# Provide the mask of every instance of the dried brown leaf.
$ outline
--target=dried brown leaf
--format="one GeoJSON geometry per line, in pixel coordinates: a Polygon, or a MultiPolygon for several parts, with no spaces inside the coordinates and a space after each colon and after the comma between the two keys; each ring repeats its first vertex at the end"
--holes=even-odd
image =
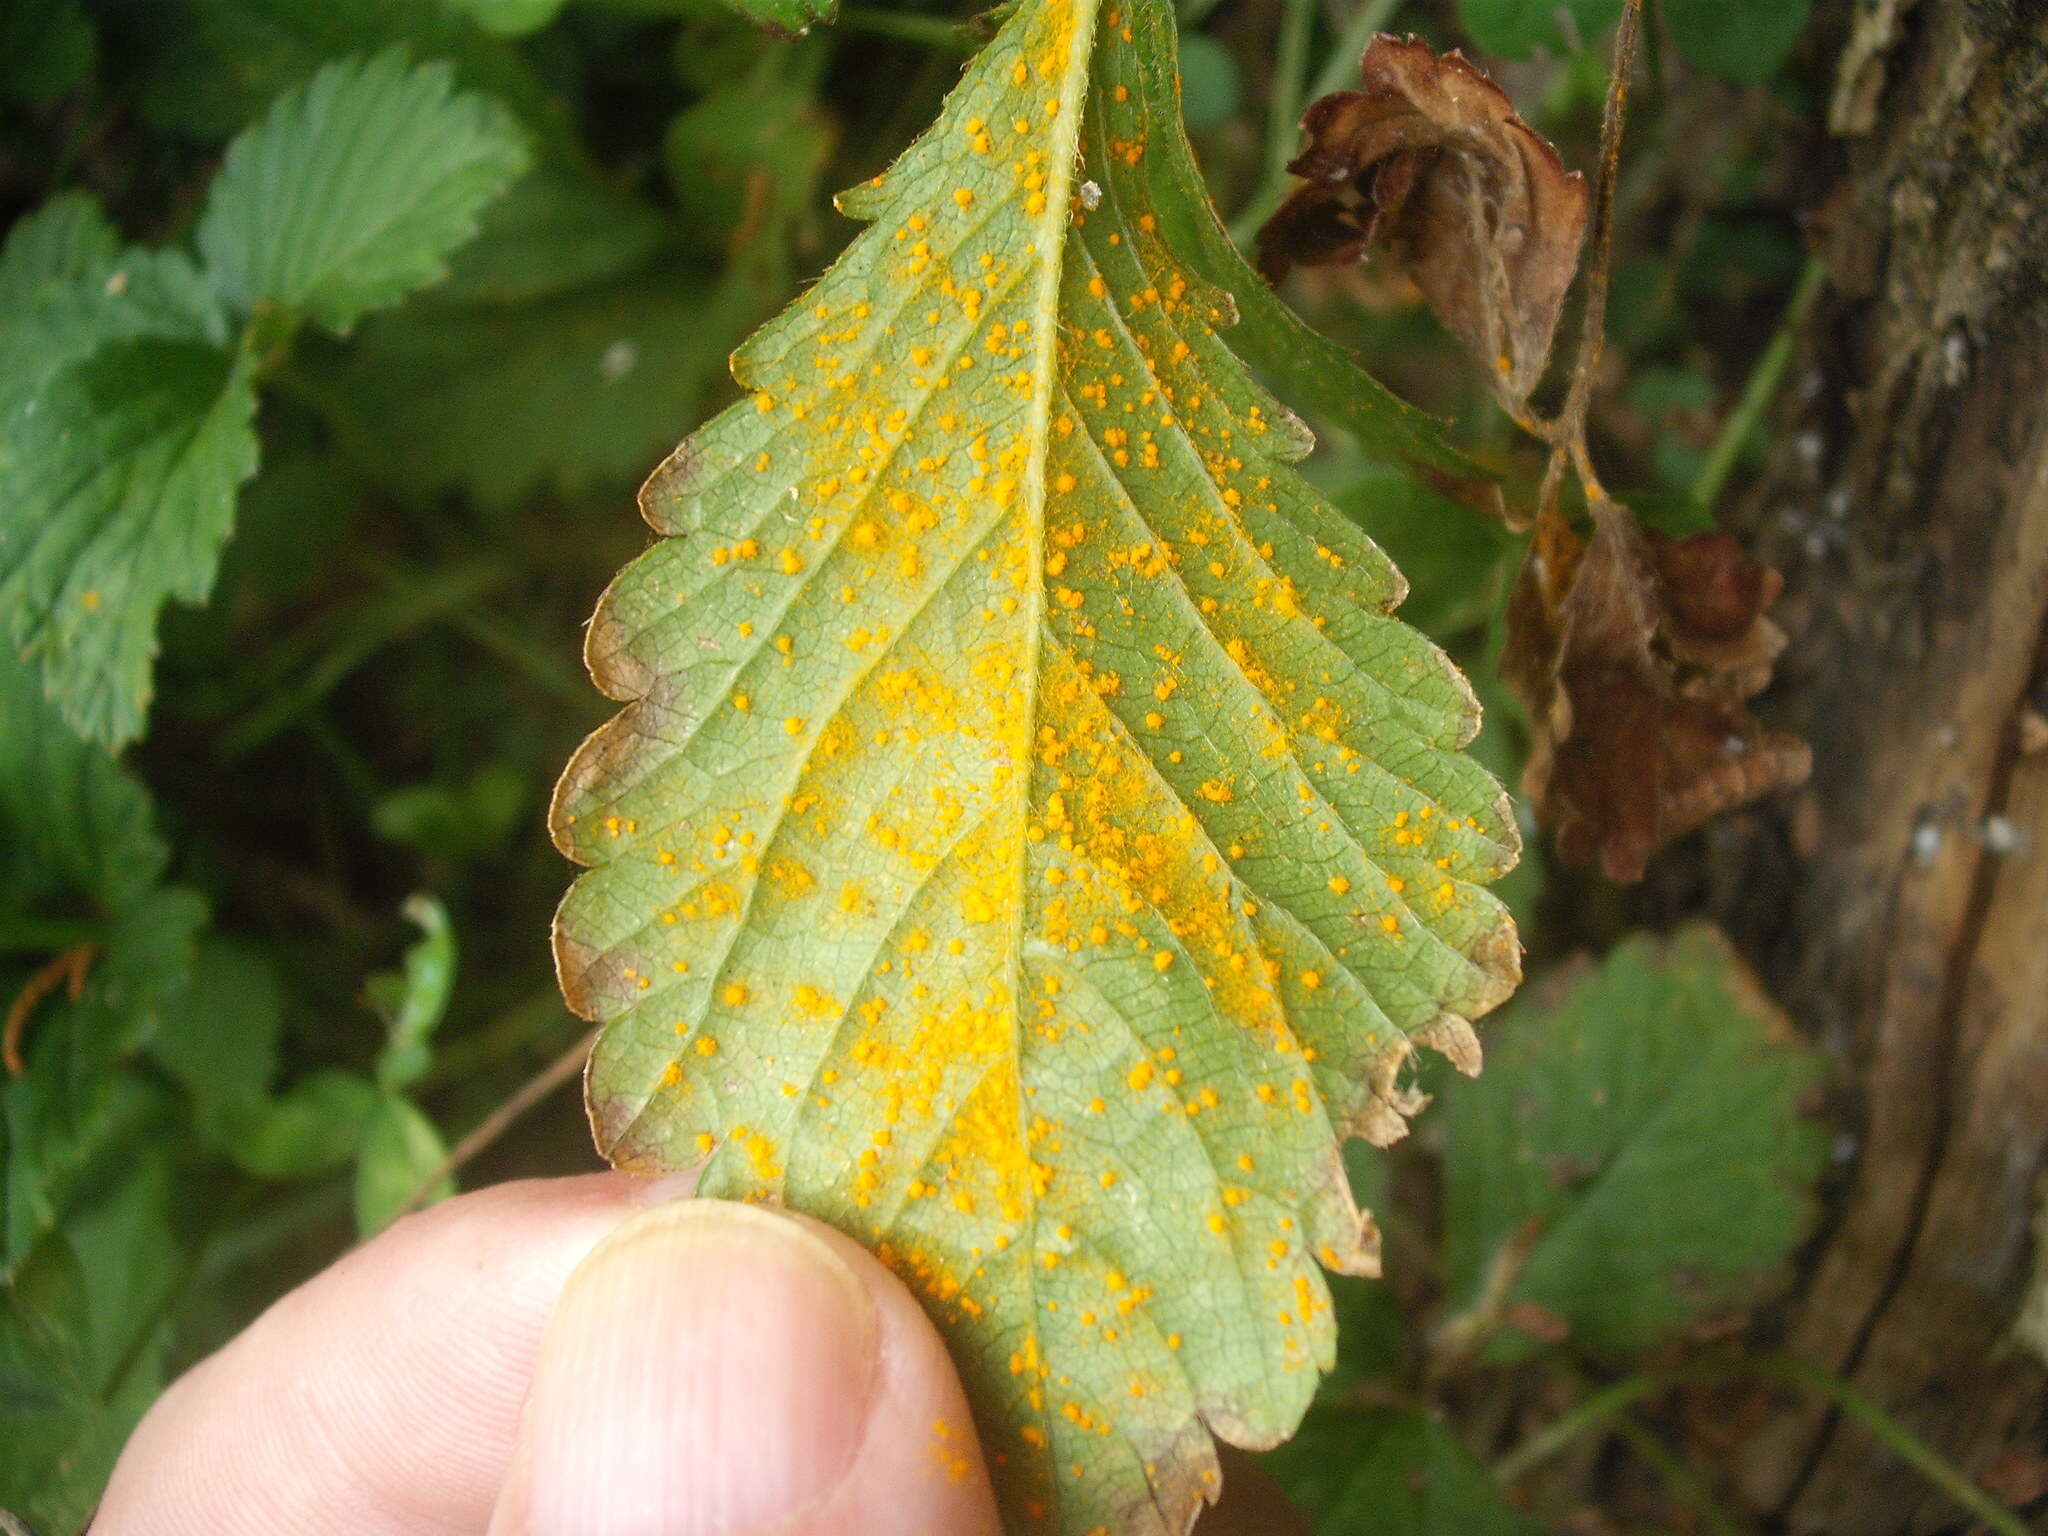
{"type": "Polygon", "coordinates": [[[1301,123],[1308,144],[1288,169],[1305,180],[1258,234],[1259,266],[1276,283],[1293,267],[1360,263],[1377,247],[1389,252],[1518,412],[1544,372],[1565,294],[1575,271],[1587,221],[1588,193],[1583,176],[1565,169],[1556,149],[1517,115],[1509,98],[1487,75],[1455,51],[1439,56],[1420,40],[1379,35],[1361,61],[1361,89],[1325,95],[1310,106],[1301,123]]]}
{"type": "Polygon", "coordinates": [[[1673,539],[1640,526],[1626,508],[1597,499],[1592,537],[1584,541],[1554,512],[1540,522],[1510,604],[1510,638],[1502,673],[1530,711],[1536,738],[1522,785],[1567,863],[1596,864],[1614,881],[1637,881],[1654,851],[1712,818],[1807,778],[1811,752],[1798,738],[1761,729],[1745,702],[1766,686],[1785,637],[1763,614],[1783,585],[1778,573],[1755,562],[1724,532],[1673,539]]]}

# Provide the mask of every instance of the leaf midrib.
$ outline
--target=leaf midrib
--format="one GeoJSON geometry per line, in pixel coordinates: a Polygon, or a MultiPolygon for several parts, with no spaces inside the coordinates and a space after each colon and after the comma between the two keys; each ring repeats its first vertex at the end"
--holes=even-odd
{"type": "MultiPolygon", "coordinates": [[[[1010,982],[1010,1052],[1016,1064],[1014,1106],[1018,1139],[1028,1148],[1023,1051],[1024,923],[1029,900],[1028,871],[1030,840],[1023,834],[1030,815],[1043,647],[1045,568],[1045,503],[1052,403],[1055,387],[1061,287],[1074,226],[1070,206],[1094,52],[1094,31],[1100,0],[1070,0],[1073,10],[1066,76],[1061,83],[1061,132],[1051,152],[1041,239],[1051,238],[1053,249],[1043,253],[1039,293],[1033,308],[1033,394],[1028,428],[1034,448],[1025,483],[1031,578],[1022,611],[1026,652],[1019,758],[1015,766],[1015,852],[1012,873],[1013,896],[1005,966],[1010,982]]],[[[1013,1244],[1024,1281],[1029,1334],[1035,1339],[1040,1305],[1031,1254],[1035,1251],[1040,1202],[1031,1199],[1023,1242],[1013,1244]]],[[[1035,1410],[1042,1427],[1052,1425],[1049,1408],[1035,1410]]],[[[1056,1478],[1048,1490],[1054,1503],[1063,1503],[1056,1478]]]]}

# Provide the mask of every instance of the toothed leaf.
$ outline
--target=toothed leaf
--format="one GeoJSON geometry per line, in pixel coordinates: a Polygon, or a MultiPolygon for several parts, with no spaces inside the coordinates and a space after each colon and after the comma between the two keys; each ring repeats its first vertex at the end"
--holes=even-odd
{"type": "Polygon", "coordinates": [[[1382,553],[1292,471],[1308,438],[1227,350],[1232,304],[1168,247],[1144,166],[1149,147],[1178,140],[1169,13],[1162,1],[1025,0],[969,68],[932,129],[885,174],[841,199],[869,227],[806,296],[739,350],[734,370],[750,396],[683,443],[642,494],[659,541],[613,583],[588,633],[593,675],[626,709],[569,766],[553,814],[563,850],[589,866],[560,912],[556,952],[571,1004],[607,1024],[587,1085],[601,1147],[625,1168],[705,1166],[705,1194],[787,1203],[870,1244],[922,1296],[959,1360],[1013,1531],[1178,1536],[1218,1482],[1211,1436],[1268,1446],[1293,1430],[1334,1350],[1324,1267],[1369,1273],[1377,1244],[1344,1179],[1341,1137],[1399,1135],[1406,1101],[1395,1076],[1420,1037],[1477,1066],[1468,1020],[1504,997],[1517,973],[1512,925],[1484,887],[1514,860],[1515,829],[1500,789],[1460,751],[1478,725],[1471,690],[1438,650],[1391,614],[1404,585],[1382,553]]]}

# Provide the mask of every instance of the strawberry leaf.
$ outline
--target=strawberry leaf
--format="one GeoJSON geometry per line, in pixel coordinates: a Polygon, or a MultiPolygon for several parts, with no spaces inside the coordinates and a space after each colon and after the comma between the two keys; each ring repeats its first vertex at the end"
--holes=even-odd
{"type": "Polygon", "coordinates": [[[568,1000],[607,1025],[587,1080],[600,1147],[626,1168],[705,1167],[705,1194],[788,1203],[866,1242],[922,1295],[960,1362],[1013,1530],[1179,1534],[1219,1481],[1209,1430],[1243,1446],[1273,1445],[1295,1427],[1335,1346],[1324,1268],[1371,1273],[1378,1241],[1344,1179],[1342,1137],[1395,1138],[1416,1101],[1396,1080],[1419,1039],[1477,1068],[1469,1020],[1503,998],[1518,972],[1512,923],[1484,887],[1514,861],[1517,834],[1500,788],[1460,751],[1478,725],[1472,692],[1441,652],[1390,614],[1405,586],[1383,554],[1292,471],[1308,434],[1252,383],[1223,340],[1234,306],[1166,242],[1146,157],[1178,129],[1165,0],[1025,0],[969,68],[932,129],[887,172],[841,200],[870,226],[810,292],[735,355],[748,397],[682,444],[642,493],[659,542],[614,581],[588,633],[597,682],[629,706],[571,762],[552,813],[563,851],[588,866],[559,914],[556,951],[568,1000]]]}

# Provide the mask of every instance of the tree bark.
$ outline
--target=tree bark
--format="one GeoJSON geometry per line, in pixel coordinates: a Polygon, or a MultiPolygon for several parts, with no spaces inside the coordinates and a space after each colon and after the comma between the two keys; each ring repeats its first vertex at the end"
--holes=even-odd
{"type": "MultiPolygon", "coordinates": [[[[2020,1325],[2023,1297],[2043,1280],[2035,1230],[2048,1166],[2048,438],[2048,3],[2036,0],[1858,0],[1844,52],[1834,126],[1846,146],[1847,177],[1820,220],[1833,292],[1810,323],[1767,477],[1746,511],[1754,548],[1789,577],[1777,614],[1792,635],[1770,718],[1812,741],[1815,778],[1793,807],[1709,838],[1710,903],[1805,1029],[1837,1058],[1843,1110],[1842,1167],[1783,1324],[1789,1349],[1844,1376],[1927,1441],[1996,1488],[2048,1453],[2048,1340],[2020,1325]]],[[[1792,1532],[1852,1536],[1958,1529],[1962,1519],[1853,1420],[1790,1399],[1741,1459],[1743,1490],[1792,1532]]]]}

